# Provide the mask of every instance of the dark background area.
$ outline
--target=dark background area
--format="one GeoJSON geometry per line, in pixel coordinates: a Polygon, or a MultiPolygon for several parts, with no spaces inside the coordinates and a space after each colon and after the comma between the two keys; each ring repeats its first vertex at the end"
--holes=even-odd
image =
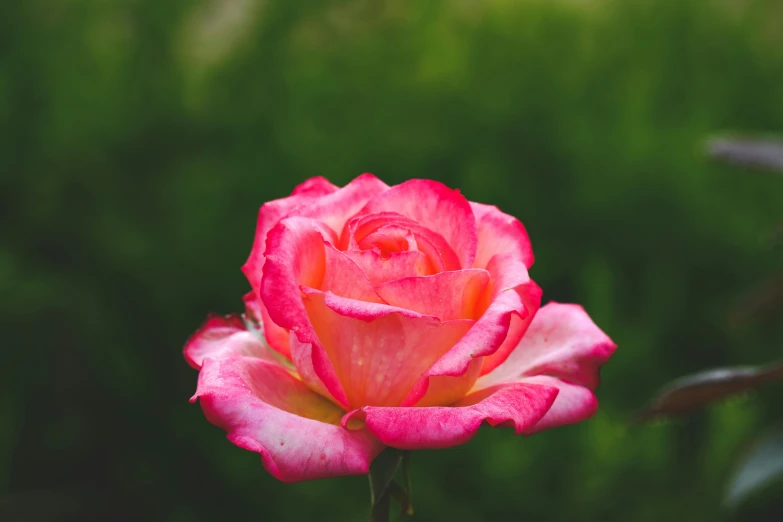
{"type": "MultiPolygon", "coordinates": [[[[508,430],[485,428],[464,447],[413,454],[414,520],[713,521],[729,516],[720,504],[732,472],[753,439],[783,413],[781,386],[741,396],[680,421],[631,426],[629,418],[664,382],[707,366],[763,363],[779,357],[783,340],[782,309],[752,306],[755,296],[780,283],[783,249],[772,242],[772,231],[783,214],[783,177],[710,163],[703,154],[706,137],[723,132],[775,133],[783,130],[783,4],[774,0],[652,0],[184,1],[13,0],[0,3],[0,313],[5,334],[0,351],[0,519],[18,521],[148,520],[175,521],[258,520],[362,520],[368,509],[367,478],[357,476],[285,486],[265,473],[257,456],[231,445],[189,400],[198,376],[183,360],[180,348],[209,312],[239,312],[247,285],[239,269],[250,250],[259,205],[320,174],[340,185],[369,170],[391,185],[416,176],[441,180],[473,200],[497,205],[526,223],[537,257],[531,273],[549,300],[580,302],[620,347],[602,373],[601,412],[591,421],[522,439],[508,430]]],[[[776,519],[772,506],[756,512],[755,520],[776,519]]]]}

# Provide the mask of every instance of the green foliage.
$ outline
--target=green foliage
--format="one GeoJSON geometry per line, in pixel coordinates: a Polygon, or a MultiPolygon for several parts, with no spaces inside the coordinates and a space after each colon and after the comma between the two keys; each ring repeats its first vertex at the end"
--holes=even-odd
{"type": "Polygon", "coordinates": [[[2,520],[60,520],[362,520],[367,514],[366,476],[284,486],[264,472],[257,456],[232,446],[189,399],[197,377],[182,359],[179,349],[208,313],[238,311],[247,286],[239,269],[250,249],[258,206],[288,193],[297,182],[320,173],[339,185],[367,170],[392,184],[413,177],[435,178],[460,189],[469,199],[495,204],[525,222],[537,253],[531,276],[544,288],[544,300],[581,302],[620,348],[604,371],[600,412],[593,421],[522,439],[503,429],[483,430],[469,444],[452,450],[417,452],[411,469],[417,520],[715,521],[734,459],[743,453],[735,422],[748,424],[747,434],[781,415],[781,392],[772,386],[753,398],[755,409],[710,409],[683,422],[628,428],[627,417],[663,383],[705,367],[761,363],[778,358],[783,339],[779,315],[758,313],[738,325],[728,320],[739,300],[780,270],[783,254],[764,242],[783,208],[781,179],[706,162],[702,151],[707,136],[724,131],[771,133],[783,131],[783,46],[775,22],[782,14],[777,0],[456,1],[136,1],[32,0],[0,3],[0,306],[6,333],[0,375],[0,505],[2,520]]]}

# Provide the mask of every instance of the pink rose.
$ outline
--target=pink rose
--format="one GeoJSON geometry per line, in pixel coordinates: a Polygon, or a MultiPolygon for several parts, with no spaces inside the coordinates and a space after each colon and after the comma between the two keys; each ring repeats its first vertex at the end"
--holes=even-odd
{"type": "Polygon", "coordinates": [[[251,285],[244,316],[210,317],[183,350],[187,361],[200,372],[196,394],[208,420],[227,431],[230,442],[260,454],[267,471],[286,482],[368,472],[371,461],[386,445],[401,449],[444,448],[467,442],[483,423],[513,427],[519,435],[586,420],[596,412],[597,402],[593,392],[599,381],[598,372],[616,347],[578,305],[551,303],[539,309],[542,290],[527,276],[534,256],[523,224],[492,206],[469,202],[462,194],[434,181],[416,179],[391,187],[367,173],[340,189],[323,178],[313,178],[298,186],[290,196],[261,206],[253,249],[243,269],[251,285]]]}

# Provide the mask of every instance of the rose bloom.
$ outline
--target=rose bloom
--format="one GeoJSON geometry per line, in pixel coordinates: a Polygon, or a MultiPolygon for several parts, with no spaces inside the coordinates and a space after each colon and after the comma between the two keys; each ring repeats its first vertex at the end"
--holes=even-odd
{"type": "Polygon", "coordinates": [[[591,320],[580,305],[550,303],[540,308],[542,291],[527,275],[534,257],[524,225],[496,207],[470,202],[460,193],[434,181],[414,179],[391,187],[368,173],[339,188],[320,176],[297,186],[289,197],[268,202],[261,207],[252,251],[243,269],[252,289],[244,298],[246,310],[243,316],[210,317],[185,345],[184,357],[199,373],[196,395],[208,420],[227,431],[230,442],[259,454],[267,471],[285,482],[367,473],[371,462],[386,445],[401,449],[444,448],[468,442],[482,424],[513,427],[516,434],[528,434],[590,418],[598,409],[594,391],[599,382],[598,371],[615,350],[615,345],[591,320]]]}

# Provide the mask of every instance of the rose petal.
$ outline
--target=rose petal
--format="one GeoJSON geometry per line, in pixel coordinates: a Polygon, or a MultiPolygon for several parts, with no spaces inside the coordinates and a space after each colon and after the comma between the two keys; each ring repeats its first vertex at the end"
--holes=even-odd
{"type": "Polygon", "coordinates": [[[251,290],[244,295],[242,299],[245,306],[245,312],[251,319],[257,323],[262,323],[262,307],[263,305],[256,295],[254,291],[251,290]]]}
{"type": "Polygon", "coordinates": [[[428,275],[434,272],[428,258],[424,253],[417,251],[393,252],[386,256],[374,250],[350,250],[343,253],[358,265],[373,285],[379,285],[389,281],[403,278],[413,275],[428,275]]]}
{"type": "MultiPolygon", "coordinates": [[[[455,377],[452,400],[457,400],[464,389],[465,381],[463,376],[476,358],[490,356],[502,345],[509,331],[512,316],[516,314],[526,318],[534,313],[540,299],[540,288],[528,278],[526,267],[520,261],[509,255],[495,255],[486,268],[492,278],[492,289],[488,294],[490,305],[467,334],[448,352],[427,370],[417,382],[403,401],[402,406],[411,406],[420,402],[430,403],[431,399],[425,397],[431,376],[446,376],[455,377]]],[[[441,386],[441,395],[447,390],[441,386]]],[[[443,379],[444,384],[449,379],[443,379]]]]}
{"type": "Polygon", "coordinates": [[[539,309],[542,295],[542,290],[536,283],[531,281],[530,283],[518,286],[516,289],[523,304],[524,312],[520,314],[516,313],[512,314],[507,334],[502,344],[498,347],[496,351],[484,359],[481,374],[487,374],[506,360],[511,352],[516,348],[528,329],[539,309]]]}
{"type": "Polygon", "coordinates": [[[345,475],[367,474],[372,459],[382,450],[382,446],[366,429],[350,430],[338,425],[342,411],[327,400],[313,392],[281,367],[262,360],[243,357],[221,360],[208,359],[200,373],[198,388],[192,400],[200,399],[201,406],[208,420],[228,432],[228,439],[240,447],[260,453],[263,465],[273,476],[285,482],[292,482],[345,475]]]}
{"type": "Polygon", "coordinates": [[[447,375],[435,375],[428,377],[426,392],[414,405],[415,407],[436,406],[448,405],[465,396],[471,391],[480,375],[484,358],[478,357],[471,361],[464,373],[455,376],[447,375]]]}
{"type": "Polygon", "coordinates": [[[320,182],[312,182],[312,186],[298,187],[293,196],[265,204],[261,209],[253,247],[249,257],[242,269],[254,290],[258,293],[263,275],[264,255],[266,249],[268,234],[276,224],[286,217],[308,217],[323,223],[324,237],[336,245],[337,234],[343,229],[345,222],[363,207],[371,198],[387,189],[387,185],[370,174],[363,174],[342,188],[332,191],[320,182]]]}
{"type": "Polygon", "coordinates": [[[360,215],[366,215],[384,212],[394,212],[410,218],[415,222],[444,237],[457,255],[463,268],[471,268],[476,255],[477,241],[476,221],[468,201],[458,191],[450,189],[441,183],[429,180],[414,179],[392,187],[374,198],[363,208],[360,215]]]}
{"type": "Polygon", "coordinates": [[[560,390],[551,408],[544,416],[527,434],[530,434],[560,426],[581,422],[592,417],[598,411],[598,402],[592,391],[585,387],[565,382],[553,377],[542,375],[524,378],[519,382],[531,384],[540,384],[557,388],[560,390]]]}
{"type": "MultiPolygon", "coordinates": [[[[405,230],[413,237],[416,249],[426,255],[433,269],[432,273],[449,270],[458,270],[462,268],[459,260],[453,248],[442,235],[396,212],[382,212],[368,215],[361,215],[349,221],[341,234],[340,243],[342,249],[348,251],[360,251],[368,249],[368,243],[374,236],[375,232],[401,230],[405,230]]],[[[426,275],[421,273],[415,274],[409,273],[405,275],[426,275]]],[[[383,254],[381,248],[379,253],[383,254]]]]}
{"type": "Polygon", "coordinates": [[[388,224],[379,227],[362,238],[358,246],[360,250],[365,250],[377,248],[383,255],[387,255],[392,252],[396,252],[412,250],[418,250],[416,240],[414,235],[409,228],[396,224],[388,224]]]}
{"type": "MultiPolygon", "coordinates": [[[[322,177],[311,178],[294,188],[290,196],[270,201],[262,205],[258,218],[257,238],[265,240],[266,234],[282,219],[292,214],[297,215],[296,210],[310,204],[327,195],[335,192],[340,189],[322,177]]],[[[265,244],[261,243],[259,251],[263,253],[265,244]]]]}
{"type": "Polygon", "coordinates": [[[478,244],[476,257],[473,266],[479,268],[485,268],[493,256],[497,254],[513,254],[518,256],[528,269],[532,266],[534,259],[532,247],[526,230],[523,224],[514,217],[504,213],[494,206],[471,202],[470,204],[476,219],[478,244]]]}
{"type": "Polygon", "coordinates": [[[351,407],[369,405],[397,406],[423,372],[462,337],[475,321],[465,319],[441,322],[434,318],[387,305],[347,299],[304,287],[306,294],[305,305],[312,324],[338,375],[351,407]]]}
{"type": "Polygon", "coordinates": [[[443,321],[455,319],[477,319],[484,311],[480,306],[479,299],[489,284],[490,278],[488,271],[475,269],[445,272],[423,277],[409,277],[385,283],[374,288],[378,295],[388,304],[438,318],[443,321]]]}
{"type": "Polygon", "coordinates": [[[304,306],[300,286],[320,288],[326,268],[325,240],[322,223],[306,218],[296,217],[283,220],[268,233],[267,249],[260,294],[272,321],[293,333],[289,338],[291,357],[303,381],[313,389],[332,398],[338,403],[347,407],[347,399],[335,371],[313,329],[304,306]]]}
{"type": "Polygon", "coordinates": [[[287,330],[276,325],[270,318],[265,306],[252,290],[243,297],[247,313],[260,325],[268,345],[274,350],[290,360],[289,334],[287,330]]]}
{"type": "Polygon", "coordinates": [[[479,380],[475,388],[488,387],[498,383],[517,381],[521,376],[550,375],[594,390],[599,382],[599,369],[609,358],[616,349],[616,345],[593,322],[581,306],[551,302],[539,310],[526,333],[517,347],[502,364],[479,380]]]}
{"type": "Polygon", "coordinates": [[[250,356],[275,361],[275,357],[256,334],[248,332],[241,317],[235,314],[225,317],[213,315],[208,318],[195,334],[190,337],[185,346],[183,352],[186,361],[195,369],[200,369],[207,358],[218,359],[239,356],[250,356]]]}
{"type": "Polygon", "coordinates": [[[347,221],[360,211],[370,200],[389,189],[389,186],[368,172],[359,176],[342,188],[335,192],[319,198],[305,207],[298,210],[296,216],[309,217],[323,222],[337,234],[342,231],[347,221]]]}
{"type": "Polygon", "coordinates": [[[397,238],[390,235],[378,232],[373,232],[364,238],[360,246],[363,250],[374,249],[378,249],[382,255],[387,255],[392,252],[407,251],[407,248],[401,248],[400,242],[397,238]]]}
{"type": "Polygon", "coordinates": [[[317,176],[308,179],[294,188],[292,192],[291,196],[322,196],[340,190],[337,186],[328,181],[324,176],[317,176]]]}
{"type": "Polygon", "coordinates": [[[254,289],[258,290],[262,276],[263,256],[266,246],[267,233],[282,219],[294,213],[305,205],[309,204],[328,194],[335,192],[339,189],[323,177],[310,178],[293,189],[292,196],[270,201],[260,207],[254,241],[249,257],[242,269],[254,289]]]}
{"type": "Polygon", "coordinates": [[[551,407],[558,392],[557,388],[533,384],[516,383],[500,386],[467,396],[461,401],[450,407],[387,407],[367,406],[350,412],[343,417],[343,425],[354,419],[363,419],[368,429],[385,444],[402,450],[445,448],[465,443],[473,436],[485,420],[490,426],[505,425],[513,426],[516,434],[522,434],[533,428],[551,407]]]}
{"type": "Polygon", "coordinates": [[[443,236],[432,233],[421,233],[413,234],[417,241],[417,249],[425,255],[434,273],[445,271],[458,270],[462,268],[456,255],[448,245],[439,245],[443,236]]]}
{"type": "Polygon", "coordinates": [[[382,298],[377,294],[372,284],[359,265],[348,256],[327,242],[324,247],[326,262],[325,274],[320,289],[347,298],[378,303],[383,303],[382,298]]]}
{"type": "Polygon", "coordinates": [[[516,382],[542,384],[559,388],[560,392],[552,408],[542,420],[532,429],[531,433],[588,419],[597,411],[598,404],[593,392],[599,382],[599,369],[613,353],[616,346],[592,321],[581,306],[550,303],[540,309],[518,346],[509,356],[506,361],[490,373],[480,378],[474,389],[492,388],[503,383],[516,382]]]}

